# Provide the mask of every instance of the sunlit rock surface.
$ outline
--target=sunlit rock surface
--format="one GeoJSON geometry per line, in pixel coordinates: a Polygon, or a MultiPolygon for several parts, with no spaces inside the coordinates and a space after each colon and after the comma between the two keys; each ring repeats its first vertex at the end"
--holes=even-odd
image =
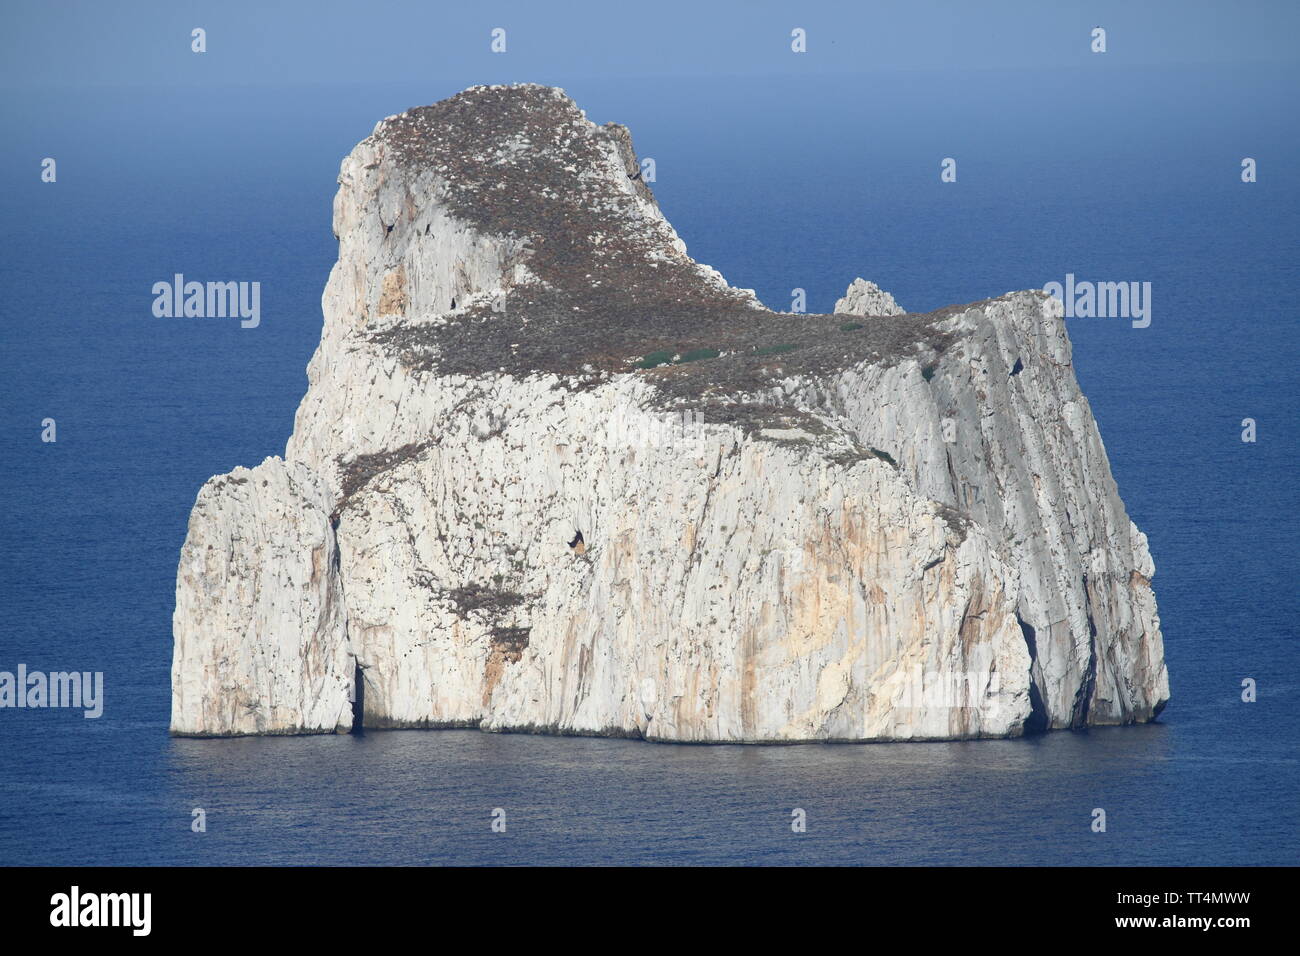
{"type": "Polygon", "coordinates": [[[904,310],[896,303],[892,295],[879,288],[875,283],[859,278],[849,286],[845,296],[837,301],[833,311],[837,314],[851,314],[863,316],[904,314],[904,310]]]}
{"type": "Polygon", "coordinates": [[[594,126],[559,89],[485,86],[381,122],[342,164],[333,219],[341,251],[323,295],[324,329],[285,456],[207,483],[196,505],[178,573],[172,731],[187,734],[332,732],[352,727],[354,699],[364,727],[449,727],[633,736],[666,741],[860,741],[1013,736],[1038,729],[1151,720],[1169,695],[1146,540],[1127,517],[1087,402],[1077,386],[1060,306],[1041,292],[1021,292],[925,315],[904,314],[888,293],[858,278],[830,315],[778,315],[691,258],[656,206],[623,126],[594,126]]]}
{"type": "Polygon", "coordinates": [[[198,735],[331,732],[351,728],[354,664],[348,643],[335,537],[329,523],[329,501],[319,479],[303,464],[268,458],[259,466],[210,479],[201,490],[192,513],[178,571],[172,680],[172,731],[198,735]]]}

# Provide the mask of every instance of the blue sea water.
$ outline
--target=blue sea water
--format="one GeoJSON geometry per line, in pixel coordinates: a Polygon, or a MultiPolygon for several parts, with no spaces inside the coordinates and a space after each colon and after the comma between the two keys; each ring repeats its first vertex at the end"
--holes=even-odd
{"type": "Polygon", "coordinates": [[[167,736],[174,574],[189,510],[205,478],[283,451],[320,329],[319,298],[335,254],[329,214],[339,159],[385,115],[448,95],[473,81],[395,88],[50,91],[3,101],[0,156],[0,669],[104,671],[105,714],[0,709],[0,863],[371,863],[1298,864],[1300,653],[1297,647],[1297,259],[1300,139],[1289,74],[1260,69],[1060,70],[627,81],[560,80],[594,120],[628,123],[640,154],[656,159],[656,196],[695,257],[782,310],[798,287],[824,312],[858,274],[878,282],[913,312],[1065,279],[1151,281],[1154,313],[1146,330],[1117,319],[1070,319],[1077,374],[1092,405],[1129,513],[1150,537],[1173,699],[1157,724],[1004,741],[849,746],[685,747],[612,740],[411,731],[297,739],[179,740],[167,736]],[[180,271],[190,278],[262,282],[262,325],[153,318],[151,285],[180,271]],[[58,183],[38,181],[42,156],[58,157],[58,183]],[[958,182],[939,183],[941,158],[958,159],[958,182]],[[1242,157],[1258,159],[1259,182],[1240,182],[1242,157]],[[57,419],[57,444],[40,442],[43,418],[57,419]],[[1240,701],[1242,679],[1258,681],[1258,702],[1240,701]],[[207,833],[190,832],[194,807],[207,810],[207,833]],[[1094,807],[1107,810],[1107,833],[1090,832],[1094,807]],[[794,807],[807,810],[807,833],[791,833],[794,807]],[[506,809],[507,833],[490,831],[492,809],[506,809]],[[1246,417],[1257,420],[1257,442],[1239,439],[1246,417]]]}

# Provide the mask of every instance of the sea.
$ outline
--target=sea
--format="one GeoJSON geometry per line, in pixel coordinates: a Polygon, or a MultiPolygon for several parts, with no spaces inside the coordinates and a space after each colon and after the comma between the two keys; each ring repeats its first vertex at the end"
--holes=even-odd
{"type": "Polygon", "coordinates": [[[441,76],[425,85],[55,89],[6,96],[0,106],[0,631],[0,670],[103,672],[105,709],[97,720],[70,709],[0,709],[0,864],[1244,865],[1300,863],[1300,664],[1297,320],[1300,126],[1290,73],[1264,65],[1096,69],[1048,69],[627,78],[519,76],[564,86],[594,121],[628,124],[640,156],[655,159],[654,193],[692,254],[782,312],[802,289],[809,311],[828,311],[857,275],[875,281],[916,313],[1067,280],[1151,282],[1150,325],[1094,316],[1067,319],[1078,378],[1093,408],[1127,510],[1149,537],[1173,699],[1156,723],[993,741],[872,745],[696,746],[444,730],[294,738],[176,739],[168,735],[175,571],[195,495],[206,478],[283,452],[321,328],[320,295],[336,255],[330,210],[340,159],[385,116],[450,95],[480,78],[441,76]],[[261,323],[154,317],[152,285],[180,273],[190,279],[261,282],[261,323]],[[57,159],[56,182],[41,181],[42,158],[57,159]],[[1256,182],[1242,182],[1243,160],[1254,159],[1256,182]]]}

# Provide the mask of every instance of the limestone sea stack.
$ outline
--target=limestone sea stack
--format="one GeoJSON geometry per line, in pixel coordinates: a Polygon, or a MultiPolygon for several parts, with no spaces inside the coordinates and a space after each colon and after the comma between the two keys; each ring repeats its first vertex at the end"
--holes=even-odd
{"type": "Polygon", "coordinates": [[[1125,513],[1095,421],[1076,381],[1060,304],[1038,290],[912,315],[871,282],[855,280],[831,316],[775,313],[689,256],[649,190],[625,127],[593,124],[560,89],[525,85],[477,88],[385,120],[342,163],[333,218],[340,251],[323,296],[324,328],[284,457],[211,479],[198,494],[178,568],[171,731],[184,736],[334,732],[355,728],[458,727],[699,742],[877,741],[1006,737],[1044,729],[1151,721],[1169,696],[1147,541],[1125,513]]]}

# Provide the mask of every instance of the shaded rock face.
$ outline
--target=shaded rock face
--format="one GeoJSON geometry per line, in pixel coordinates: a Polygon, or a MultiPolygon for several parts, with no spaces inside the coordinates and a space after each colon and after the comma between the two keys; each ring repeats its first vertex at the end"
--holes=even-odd
{"type": "Polygon", "coordinates": [[[1037,729],[1150,720],[1169,697],[1146,538],[1126,518],[1090,408],[1076,385],[1060,306],[1038,291],[911,316],[874,284],[858,279],[828,317],[776,314],[689,257],[644,183],[626,128],[594,125],[558,89],[484,86],[381,122],[342,164],[333,217],[341,252],[323,295],[325,325],[285,457],[209,481],[196,504],[178,573],[172,731],[184,734],[333,732],[350,728],[355,697],[366,727],[463,727],[703,742],[848,741],[1006,737],[1037,729]]]}

